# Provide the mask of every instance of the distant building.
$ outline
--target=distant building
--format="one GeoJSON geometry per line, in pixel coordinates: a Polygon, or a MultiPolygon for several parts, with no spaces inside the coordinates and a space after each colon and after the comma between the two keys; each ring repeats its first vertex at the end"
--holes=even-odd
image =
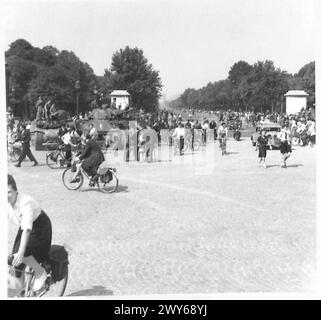
{"type": "Polygon", "coordinates": [[[306,109],[307,104],[307,100],[308,94],[303,90],[290,90],[284,95],[286,98],[286,114],[294,114],[299,112],[303,109],[302,108],[306,109]]]}
{"type": "Polygon", "coordinates": [[[125,90],[115,90],[110,94],[111,100],[111,105],[117,108],[118,109],[124,110],[129,104],[129,100],[130,94],[125,90]]]}

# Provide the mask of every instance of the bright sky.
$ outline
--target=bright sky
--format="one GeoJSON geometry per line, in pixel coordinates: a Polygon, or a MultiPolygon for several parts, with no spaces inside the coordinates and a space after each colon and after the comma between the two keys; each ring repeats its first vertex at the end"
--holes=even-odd
{"type": "Polygon", "coordinates": [[[58,50],[72,50],[83,61],[88,63],[97,75],[103,75],[104,69],[110,67],[112,54],[127,45],[142,48],[145,55],[160,74],[164,86],[163,93],[167,99],[175,98],[188,87],[199,88],[217,80],[225,79],[231,66],[239,60],[244,60],[252,64],[257,61],[269,59],[274,61],[276,66],[291,73],[296,73],[305,64],[315,59],[316,18],[315,13],[316,0],[231,0],[193,1],[121,1],[79,2],[74,1],[54,2],[11,2],[3,8],[7,21],[5,37],[5,47],[18,38],[24,38],[34,46],[54,45],[58,50]]]}

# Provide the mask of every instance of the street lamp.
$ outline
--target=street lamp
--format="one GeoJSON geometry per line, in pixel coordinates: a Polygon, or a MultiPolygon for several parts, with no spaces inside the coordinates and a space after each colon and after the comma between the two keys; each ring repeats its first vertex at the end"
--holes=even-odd
{"type": "Polygon", "coordinates": [[[75,83],[75,87],[77,95],[77,99],[76,106],[77,110],[76,113],[78,117],[79,114],[79,96],[80,86],[80,82],[78,79],[75,83]]]}
{"type": "Polygon", "coordinates": [[[5,67],[6,81],[6,109],[8,109],[9,105],[9,85],[10,71],[8,67],[8,65],[9,64],[5,63],[5,67]]]}

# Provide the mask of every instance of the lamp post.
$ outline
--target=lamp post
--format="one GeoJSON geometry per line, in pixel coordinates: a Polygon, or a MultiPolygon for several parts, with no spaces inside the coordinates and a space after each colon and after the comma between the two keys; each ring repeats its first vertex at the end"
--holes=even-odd
{"type": "Polygon", "coordinates": [[[80,86],[80,82],[78,79],[75,83],[75,87],[77,95],[76,106],[77,110],[76,111],[77,118],[79,114],[79,96],[80,86]]]}
{"type": "Polygon", "coordinates": [[[6,109],[10,108],[9,107],[9,85],[10,71],[8,67],[8,65],[6,62],[5,67],[6,83],[6,109]]]}

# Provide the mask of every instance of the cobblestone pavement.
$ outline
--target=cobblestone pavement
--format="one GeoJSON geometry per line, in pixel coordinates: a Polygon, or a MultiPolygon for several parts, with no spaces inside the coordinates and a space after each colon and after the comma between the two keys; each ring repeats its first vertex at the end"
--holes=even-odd
{"type": "MultiPolygon", "coordinates": [[[[286,169],[280,168],[280,151],[268,151],[267,169],[256,167],[257,154],[247,138],[239,142],[229,139],[227,147],[228,155],[224,157],[220,155],[217,142],[210,142],[206,150],[214,147],[214,155],[208,152],[201,151],[193,156],[188,153],[181,157],[175,157],[171,163],[168,159],[150,164],[132,162],[128,165],[108,155],[109,162],[117,167],[120,180],[119,192],[112,194],[104,194],[88,186],[86,181],[80,191],[68,191],[61,182],[62,170],[51,170],[45,164],[45,152],[36,152],[36,156],[42,165],[34,169],[29,161],[24,162],[21,168],[14,168],[10,162],[7,169],[16,179],[21,191],[33,195],[40,203],[53,222],[53,243],[67,244],[70,252],[70,277],[66,292],[66,296],[197,293],[248,292],[300,292],[313,290],[316,262],[316,206],[315,149],[296,147],[286,169]]],[[[14,234],[11,229],[9,240],[11,246],[14,234]]]]}

